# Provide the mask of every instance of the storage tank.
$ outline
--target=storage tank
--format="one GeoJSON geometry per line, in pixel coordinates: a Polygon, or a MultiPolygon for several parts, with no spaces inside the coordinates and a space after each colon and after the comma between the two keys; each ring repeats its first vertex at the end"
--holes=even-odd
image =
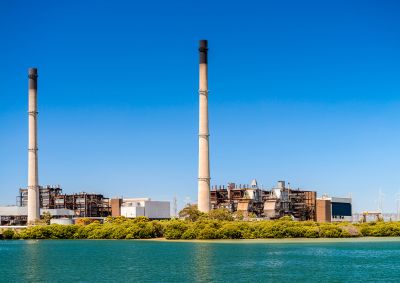
{"type": "Polygon", "coordinates": [[[278,181],[278,188],[280,189],[284,189],[285,187],[285,181],[278,181]]]}

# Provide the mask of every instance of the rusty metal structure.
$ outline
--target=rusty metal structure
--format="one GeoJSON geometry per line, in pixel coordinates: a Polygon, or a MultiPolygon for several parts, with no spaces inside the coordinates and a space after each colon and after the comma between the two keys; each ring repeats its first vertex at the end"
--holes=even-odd
{"type": "Polygon", "coordinates": [[[111,215],[111,210],[109,198],[105,198],[100,194],[92,194],[84,192],[73,194],[66,194],[58,195],[55,199],[55,207],[58,208],[69,209],[74,211],[77,217],[106,217],[111,215]]]}
{"type": "MultiPolygon", "coordinates": [[[[111,208],[109,198],[105,198],[102,194],[88,193],[84,192],[72,194],[63,194],[62,189],[58,186],[48,186],[39,188],[39,203],[41,209],[65,209],[74,210],[76,217],[106,217],[111,215],[111,208]]],[[[21,188],[17,197],[17,206],[28,206],[28,190],[24,188],[21,188]]]]}
{"type": "Polygon", "coordinates": [[[279,181],[277,187],[269,190],[265,190],[258,187],[257,181],[253,180],[250,185],[237,185],[229,182],[227,186],[213,186],[210,195],[211,205],[212,209],[225,208],[233,212],[241,211],[245,216],[252,213],[261,218],[276,219],[285,216],[290,216],[298,220],[316,220],[316,192],[307,190],[295,189],[287,188],[284,181],[279,181]]]}
{"type": "MultiPolygon", "coordinates": [[[[62,194],[62,189],[58,186],[46,186],[44,187],[40,187],[39,190],[39,202],[40,208],[47,209],[54,209],[55,207],[55,200],[56,196],[62,194]]],[[[27,206],[28,204],[28,189],[24,188],[20,188],[19,190],[19,194],[17,197],[17,206],[27,206]]]]}

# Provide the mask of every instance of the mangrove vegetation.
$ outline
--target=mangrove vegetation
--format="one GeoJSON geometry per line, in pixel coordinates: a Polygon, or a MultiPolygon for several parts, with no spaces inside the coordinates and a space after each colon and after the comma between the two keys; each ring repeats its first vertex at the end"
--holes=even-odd
{"type": "Polygon", "coordinates": [[[88,219],[81,219],[73,225],[62,225],[56,224],[46,225],[47,221],[41,225],[32,226],[25,229],[14,230],[10,229],[5,229],[0,233],[3,239],[140,239],[163,238],[177,240],[210,239],[258,239],[281,238],[340,238],[373,236],[374,237],[395,237],[400,236],[400,222],[385,222],[381,221],[365,223],[319,223],[312,221],[295,221],[288,217],[284,217],[278,220],[267,220],[243,219],[242,215],[234,215],[223,209],[214,210],[207,214],[202,213],[190,208],[180,212],[181,219],[161,220],[150,220],[144,216],[131,219],[123,217],[109,217],[102,223],[88,219]]]}

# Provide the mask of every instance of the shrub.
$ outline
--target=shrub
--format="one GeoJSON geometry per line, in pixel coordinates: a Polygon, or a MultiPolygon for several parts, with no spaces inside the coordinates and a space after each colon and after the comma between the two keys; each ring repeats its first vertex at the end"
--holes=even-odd
{"type": "Polygon", "coordinates": [[[46,213],[45,211],[41,217],[42,220],[45,224],[50,225],[50,220],[51,222],[52,217],[51,213],[46,211],[46,213]]]}
{"type": "Polygon", "coordinates": [[[319,236],[325,238],[339,238],[343,236],[342,231],[338,226],[331,224],[323,224],[322,226],[321,224],[319,236]]]}
{"type": "Polygon", "coordinates": [[[198,239],[216,239],[221,238],[220,235],[215,228],[208,226],[201,230],[200,231],[197,236],[198,239]]]}
{"type": "Polygon", "coordinates": [[[224,225],[219,229],[218,233],[220,236],[220,238],[227,239],[241,239],[243,238],[243,234],[242,231],[239,226],[235,223],[228,223],[224,225]]]}
{"type": "Polygon", "coordinates": [[[319,233],[319,229],[316,227],[311,227],[307,228],[303,236],[303,237],[308,238],[318,238],[320,236],[319,233]]]}
{"type": "Polygon", "coordinates": [[[200,217],[204,215],[205,214],[201,212],[197,209],[197,205],[189,205],[181,210],[179,213],[179,217],[188,220],[193,221],[197,221],[200,217]]]}
{"type": "Polygon", "coordinates": [[[373,222],[369,223],[366,223],[360,224],[360,233],[364,236],[376,236],[374,237],[390,236],[394,237],[396,236],[400,236],[400,222],[373,222]]]}
{"type": "Polygon", "coordinates": [[[195,239],[197,238],[197,234],[195,230],[196,229],[191,228],[187,229],[181,236],[181,240],[182,239],[188,240],[195,239]]]}
{"type": "Polygon", "coordinates": [[[358,230],[356,226],[350,225],[345,225],[340,227],[342,231],[342,236],[345,237],[357,237],[361,236],[361,234],[359,230],[358,230]]]}
{"type": "Polygon", "coordinates": [[[225,208],[221,208],[219,209],[215,209],[210,211],[206,216],[210,219],[224,221],[232,221],[233,219],[232,213],[227,209],[225,208]]]}
{"type": "Polygon", "coordinates": [[[285,215],[287,216],[284,216],[278,219],[278,221],[294,221],[291,216],[285,215]]]}
{"type": "Polygon", "coordinates": [[[232,215],[234,219],[238,220],[242,220],[244,219],[244,215],[243,211],[237,211],[232,214],[232,215]]]}
{"type": "Polygon", "coordinates": [[[57,224],[32,226],[17,232],[10,230],[3,231],[3,239],[13,239],[144,239],[162,237],[169,239],[242,239],[265,238],[297,238],[301,237],[312,238],[322,237],[327,238],[333,238],[367,236],[400,236],[400,222],[378,222],[357,224],[343,223],[318,223],[311,221],[298,222],[287,217],[277,220],[253,221],[246,221],[232,220],[226,212],[222,210],[214,214],[202,215],[197,221],[176,219],[159,221],[151,221],[145,217],[139,217],[135,219],[130,219],[123,217],[108,217],[103,225],[97,221],[84,225],[87,221],[83,219],[79,225],[61,225],[57,224]]]}
{"type": "Polygon", "coordinates": [[[84,217],[83,218],[79,218],[75,220],[75,224],[78,225],[88,225],[94,222],[94,220],[90,218],[84,217]]]}
{"type": "Polygon", "coordinates": [[[3,239],[13,239],[15,233],[14,230],[8,229],[6,231],[5,229],[2,233],[3,239]]]}
{"type": "Polygon", "coordinates": [[[139,216],[133,219],[134,224],[135,223],[140,223],[149,222],[150,220],[148,217],[144,216],[139,216]]]}
{"type": "Polygon", "coordinates": [[[164,230],[164,235],[166,239],[180,239],[185,231],[188,229],[187,225],[184,221],[178,220],[172,220],[168,222],[167,222],[166,226],[164,230]]]}

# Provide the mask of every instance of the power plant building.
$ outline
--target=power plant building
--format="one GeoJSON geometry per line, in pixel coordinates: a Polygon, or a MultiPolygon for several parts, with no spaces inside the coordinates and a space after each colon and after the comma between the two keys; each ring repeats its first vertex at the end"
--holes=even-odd
{"type": "MultiPolygon", "coordinates": [[[[72,224],[76,219],[83,218],[91,218],[101,221],[108,216],[124,216],[128,218],[133,218],[143,216],[153,219],[170,219],[170,201],[154,201],[149,198],[121,198],[109,199],[100,194],[81,192],[82,193],[64,194],[59,186],[48,186],[39,188],[39,194],[40,216],[47,212],[53,217],[51,223],[68,224],[72,224]]],[[[17,205],[9,206],[0,206],[0,225],[27,225],[28,221],[28,196],[27,189],[19,189],[19,194],[17,197],[17,205]]]]}
{"type": "Polygon", "coordinates": [[[80,193],[68,194],[61,194],[55,197],[55,208],[61,208],[70,209],[74,211],[76,217],[106,217],[111,215],[111,211],[109,199],[100,194],[81,192],[80,193]]]}
{"type": "Polygon", "coordinates": [[[112,215],[113,217],[122,216],[129,218],[133,218],[141,216],[147,217],[151,219],[170,219],[170,201],[154,201],[149,198],[128,198],[120,199],[116,199],[111,199],[112,215]]]}
{"type": "MultiPolygon", "coordinates": [[[[301,189],[293,189],[286,185],[285,181],[279,181],[276,187],[269,189],[263,189],[259,187],[256,180],[247,185],[238,185],[229,182],[227,186],[215,186],[211,188],[210,166],[209,131],[208,94],[208,40],[200,40],[199,45],[199,117],[198,148],[198,209],[202,212],[208,212],[212,209],[225,208],[233,212],[242,212],[244,216],[252,214],[258,217],[269,219],[277,219],[287,215],[299,220],[315,220],[321,222],[352,221],[352,202],[350,198],[327,197],[317,198],[316,191],[301,189]]],[[[170,218],[170,203],[166,201],[153,201],[149,198],[123,198],[109,199],[100,194],[82,192],[73,194],[64,194],[59,186],[47,186],[43,187],[39,185],[38,162],[38,141],[37,118],[38,114],[37,91],[37,84],[38,72],[36,68],[28,68],[28,178],[27,187],[19,190],[16,206],[0,207],[0,222],[5,224],[34,225],[45,211],[50,212],[54,218],[68,217],[66,218],[80,217],[103,218],[109,216],[124,216],[130,218],[145,216],[151,219],[165,219],[170,218]]]]}
{"type": "Polygon", "coordinates": [[[277,219],[285,216],[289,216],[299,220],[316,220],[316,191],[287,188],[284,181],[279,181],[276,187],[269,190],[260,189],[256,180],[253,180],[250,185],[237,185],[233,183],[229,183],[227,187],[223,186],[214,186],[211,192],[211,203],[212,209],[222,208],[226,208],[232,212],[241,211],[245,216],[252,213],[259,217],[271,219],[277,219]]]}
{"type": "Polygon", "coordinates": [[[329,197],[325,195],[317,199],[317,221],[320,222],[353,222],[352,211],[352,199],[343,197],[329,197]]]}
{"type": "MultiPolygon", "coordinates": [[[[62,189],[58,186],[47,186],[43,187],[39,187],[39,204],[41,209],[66,209],[74,212],[73,216],[78,217],[106,217],[111,215],[111,210],[109,198],[104,197],[102,194],[88,193],[85,192],[69,194],[63,194],[62,189]]],[[[27,189],[20,189],[17,199],[17,206],[24,207],[29,203],[29,197],[28,199],[27,189]]]]}
{"type": "MultiPolygon", "coordinates": [[[[39,204],[40,208],[50,209],[54,209],[56,207],[55,200],[57,196],[62,194],[62,189],[58,186],[49,186],[41,187],[40,185],[39,190],[39,204]]],[[[28,206],[28,189],[24,188],[20,188],[19,190],[19,194],[17,197],[17,206],[28,206]]]]}
{"type": "Polygon", "coordinates": [[[317,203],[317,209],[316,207],[317,212],[316,221],[319,222],[331,222],[332,218],[332,214],[331,201],[328,199],[317,199],[316,205],[317,203]]]}

